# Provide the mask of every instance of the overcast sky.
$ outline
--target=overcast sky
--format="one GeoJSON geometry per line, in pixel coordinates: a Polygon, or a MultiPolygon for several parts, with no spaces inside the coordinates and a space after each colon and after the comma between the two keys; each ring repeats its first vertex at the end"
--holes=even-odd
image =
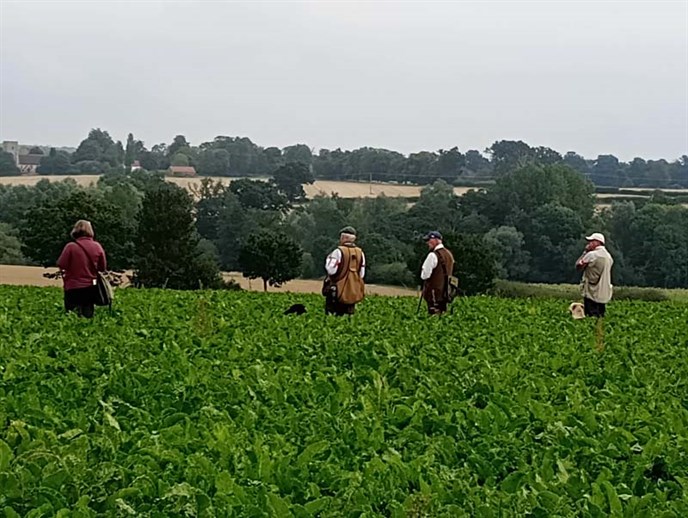
{"type": "Polygon", "coordinates": [[[114,138],[124,140],[129,131],[150,146],[183,133],[194,145],[219,135],[246,136],[263,146],[305,143],[314,148],[384,147],[405,153],[454,147],[483,150],[496,140],[513,139],[562,151],[574,150],[590,158],[609,152],[626,161],[634,157],[674,159],[688,152],[688,1],[589,1],[323,2],[115,2],[0,0],[0,139],[27,143],[76,146],[93,126],[108,130],[114,138]]]}

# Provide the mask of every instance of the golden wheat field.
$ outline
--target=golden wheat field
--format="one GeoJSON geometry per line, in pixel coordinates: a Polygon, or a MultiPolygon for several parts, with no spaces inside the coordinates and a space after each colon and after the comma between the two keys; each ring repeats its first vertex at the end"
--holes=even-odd
{"type": "MultiPolygon", "coordinates": [[[[0,265],[0,284],[25,286],[62,287],[62,281],[58,279],[48,279],[43,277],[43,273],[56,272],[56,268],[47,268],[27,266],[20,266],[0,265]]],[[[299,293],[320,293],[322,282],[317,280],[307,280],[297,279],[284,284],[281,288],[268,288],[269,291],[299,293]]],[[[414,296],[418,293],[415,290],[389,286],[367,285],[366,290],[369,295],[397,296],[414,296]]],[[[244,289],[252,291],[262,291],[263,287],[261,279],[251,280],[245,278],[238,272],[223,273],[225,280],[234,280],[244,289]]]]}
{"type": "MultiPolygon", "coordinates": [[[[307,195],[311,197],[321,194],[327,195],[335,193],[344,198],[373,197],[384,195],[390,197],[401,197],[408,198],[420,196],[421,186],[391,184],[387,183],[366,183],[331,181],[317,181],[313,184],[304,186],[307,195]]],[[[55,175],[57,176],[26,176],[0,177],[0,184],[11,185],[24,185],[31,186],[43,179],[51,181],[59,181],[72,178],[80,185],[87,186],[94,184],[98,181],[99,175],[85,175],[67,176],[55,175]]],[[[168,181],[189,189],[194,185],[199,185],[202,178],[198,177],[191,178],[167,177],[168,181]]],[[[207,177],[227,185],[238,178],[220,177],[207,177]]],[[[469,187],[455,187],[456,195],[461,195],[473,189],[469,187]]]]}

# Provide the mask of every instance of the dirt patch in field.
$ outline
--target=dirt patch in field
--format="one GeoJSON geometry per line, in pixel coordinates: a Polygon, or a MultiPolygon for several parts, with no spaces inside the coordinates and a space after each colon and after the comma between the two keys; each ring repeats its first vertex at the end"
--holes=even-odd
{"type": "MultiPolygon", "coordinates": [[[[24,266],[18,266],[0,265],[0,284],[13,285],[62,287],[62,281],[58,279],[46,279],[42,274],[56,271],[56,268],[47,268],[24,266]]],[[[298,279],[289,282],[280,288],[267,287],[269,292],[316,293],[320,293],[322,284],[319,280],[302,280],[298,279]]],[[[417,292],[415,290],[389,286],[367,285],[367,293],[371,295],[396,296],[416,296],[417,292]]],[[[245,279],[240,273],[232,272],[223,274],[224,279],[237,281],[243,289],[254,291],[263,291],[263,284],[260,279],[254,280],[245,279]]]]}

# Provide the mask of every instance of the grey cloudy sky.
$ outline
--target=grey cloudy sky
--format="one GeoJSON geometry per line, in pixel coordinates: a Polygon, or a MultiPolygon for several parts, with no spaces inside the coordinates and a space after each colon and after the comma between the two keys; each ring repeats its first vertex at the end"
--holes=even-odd
{"type": "Polygon", "coordinates": [[[183,133],[194,145],[219,135],[246,136],[263,146],[305,143],[315,148],[384,147],[406,152],[454,147],[483,150],[497,139],[517,139],[591,157],[610,152],[625,160],[635,157],[674,159],[688,152],[688,1],[645,1],[317,2],[120,2],[0,1],[0,138],[28,143],[76,146],[92,127],[101,127],[123,141],[130,130],[149,146],[183,133]]]}

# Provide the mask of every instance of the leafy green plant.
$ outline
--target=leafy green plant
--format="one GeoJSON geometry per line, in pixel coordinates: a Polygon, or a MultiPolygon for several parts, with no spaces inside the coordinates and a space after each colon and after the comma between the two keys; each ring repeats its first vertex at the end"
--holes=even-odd
{"type": "Polygon", "coordinates": [[[562,300],[527,301],[478,297],[459,299],[453,314],[438,319],[415,317],[414,299],[368,297],[351,319],[325,319],[318,296],[222,291],[121,290],[115,312],[99,312],[91,322],[63,314],[59,289],[0,287],[0,507],[7,516],[393,516],[688,516],[688,411],[686,404],[688,305],[672,302],[614,302],[605,321],[605,352],[596,352],[593,321],[572,321],[562,300]],[[305,316],[282,315],[284,309],[297,301],[308,306],[305,316]]]}

